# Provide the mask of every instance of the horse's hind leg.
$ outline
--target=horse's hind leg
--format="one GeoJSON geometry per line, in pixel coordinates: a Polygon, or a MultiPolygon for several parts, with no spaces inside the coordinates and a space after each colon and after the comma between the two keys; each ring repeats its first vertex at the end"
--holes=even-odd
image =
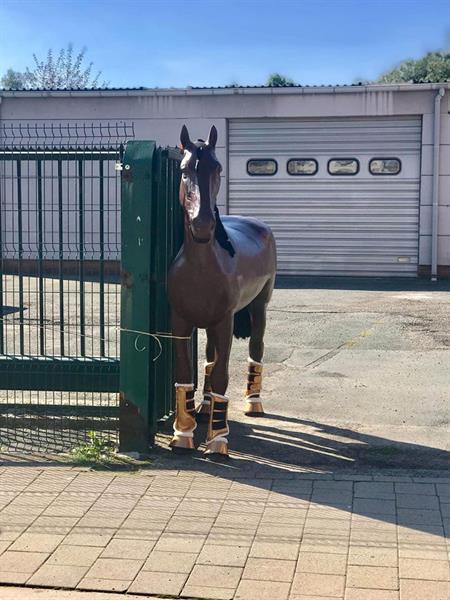
{"type": "Polygon", "coordinates": [[[211,400],[211,391],[212,391],[210,379],[216,356],[216,350],[211,334],[210,336],[207,331],[206,357],[206,361],[204,365],[204,375],[203,398],[197,410],[197,421],[202,422],[209,420],[211,400]]]}
{"type": "Polygon", "coordinates": [[[273,283],[269,282],[268,284],[249,306],[251,321],[251,335],[249,343],[249,351],[247,381],[247,385],[245,397],[246,403],[245,414],[248,416],[264,416],[264,411],[260,396],[262,385],[262,376],[263,366],[262,362],[264,353],[264,337],[266,325],[266,314],[268,303],[272,293],[273,283]]]}

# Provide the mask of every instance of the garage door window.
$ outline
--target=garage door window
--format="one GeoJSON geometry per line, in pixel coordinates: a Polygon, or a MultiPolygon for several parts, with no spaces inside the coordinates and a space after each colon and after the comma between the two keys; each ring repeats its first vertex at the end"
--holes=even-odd
{"type": "Polygon", "coordinates": [[[310,175],[315,175],[318,170],[318,162],[314,159],[310,159],[292,158],[287,163],[287,171],[289,175],[297,176],[310,175]]]}
{"type": "Polygon", "coordinates": [[[356,175],[359,171],[359,161],[354,158],[336,158],[328,161],[328,173],[331,175],[356,175]]]}
{"type": "Polygon", "coordinates": [[[250,159],[247,163],[247,173],[252,176],[271,176],[276,174],[278,167],[277,162],[273,159],[250,159]]]}
{"type": "Polygon", "coordinates": [[[371,174],[376,175],[396,175],[400,173],[401,167],[401,161],[396,158],[375,158],[370,161],[369,166],[369,170],[371,174]]]}

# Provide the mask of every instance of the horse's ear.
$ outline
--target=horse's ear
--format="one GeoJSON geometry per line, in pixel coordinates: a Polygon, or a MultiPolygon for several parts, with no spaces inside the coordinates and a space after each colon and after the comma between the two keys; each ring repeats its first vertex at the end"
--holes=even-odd
{"type": "Polygon", "coordinates": [[[183,148],[189,148],[191,144],[188,131],[186,125],[183,125],[180,136],[180,141],[183,148]]]}
{"type": "Polygon", "coordinates": [[[207,142],[207,145],[213,148],[215,148],[217,141],[218,133],[216,128],[213,124],[210,130],[207,142]]]}

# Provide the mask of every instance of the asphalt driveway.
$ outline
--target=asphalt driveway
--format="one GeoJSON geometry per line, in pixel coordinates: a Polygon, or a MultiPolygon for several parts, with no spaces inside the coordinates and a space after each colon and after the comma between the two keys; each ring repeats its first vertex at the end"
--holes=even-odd
{"type": "MultiPolygon", "coordinates": [[[[251,419],[243,416],[241,400],[245,382],[247,343],[235,340],[232,353],[230,388],[232,426],[231,447],[253,460],[255,456],[288,465],[313,465],[433,468],[449,468],[450,360],[450,282],[444,281],[435,284],[419,280],[305,279],[280,281],[270,305],[266,338],[264,393],[265,419],[251,419]]],[[[200,355],[203,344],[200,336],[200,355]]]]}

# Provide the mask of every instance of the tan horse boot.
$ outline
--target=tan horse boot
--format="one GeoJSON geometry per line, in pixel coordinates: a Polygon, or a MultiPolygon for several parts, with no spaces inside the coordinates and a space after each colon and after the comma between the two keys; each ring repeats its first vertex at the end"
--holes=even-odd
{"type": "Polygon", "coordinates": [[[263,367],[262,363],[253,360],[249,357],[248,362],[247,387],[245,396],[246,404],[245,415],[255,417],[264,416],[264,411],[260,397],[262,386],[262,371],[263,367]]]}
{"type": "Polygon", "coordinates": [[[227,417],[228,403],[228,398],[224,396],[211,392],[211,409],[206,444],[205,455],[219,455],[228,456],[228,438],[229,430],[227,417]]]}
{"type": "Polygon", "coordinates": [[[211,387],[210,378],[214,362],[205,362],[204,367],[204,379],[203,396],[203,400],[200,404],[197,409],[197,420],[200,422],[204,422],[209,420],[211,401],[211,387]]]}
{"type": "Polygon", "coordinates": [[[175,383],[176,393],[176,412],[174,424],[174,434],[169,446],[173,449],[195,450],[193,438],[193,433],[196,427],[194,393],[194,384],[181,384],[175,383]]]}

